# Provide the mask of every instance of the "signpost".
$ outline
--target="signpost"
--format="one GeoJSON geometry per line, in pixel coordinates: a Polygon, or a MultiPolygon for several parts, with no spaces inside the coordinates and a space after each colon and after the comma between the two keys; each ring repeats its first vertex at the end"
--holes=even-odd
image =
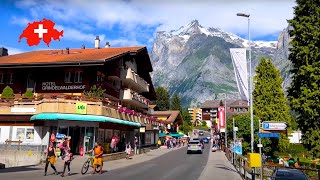
{"type": "Polygon", "coordinates": [[[280,133],[258,133],[258,137],[261,138],[279,138],[280,137],[280,133]]]}
{"type": "Polygon", "coordinates": [[[288,125],[284,122],[262,122],[262,129],[268,131],[268,130],[271,131],[282,131],[286,130],[287,126],[288,125]]]}

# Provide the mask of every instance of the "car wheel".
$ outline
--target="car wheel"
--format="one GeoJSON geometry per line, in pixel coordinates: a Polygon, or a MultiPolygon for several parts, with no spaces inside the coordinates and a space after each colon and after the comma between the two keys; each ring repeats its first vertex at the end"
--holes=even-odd
{"type": "Polygon", "coordinates": [[[190,151],[187,151],[187,154],[190,154],[190,151]]]}

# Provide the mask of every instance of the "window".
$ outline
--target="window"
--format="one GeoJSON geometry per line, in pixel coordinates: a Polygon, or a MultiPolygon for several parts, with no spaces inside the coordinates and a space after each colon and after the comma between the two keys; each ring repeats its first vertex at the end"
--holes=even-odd
{"type": "Polygon", "coordinates": [[[7,76],[7,84],[12,84],[13,82],[13,73],[9,73],[7,76]]]}
{"type": "Polygon", "coordinates": [[[65,76],[64,81],[66,83],[71,83],[71,72],[65,72],[65,76]]]}
{"type": "Polygon", "coordinates": [[[4,73],[0,73],[0,84],[4,84],[4,73]]]}
{"type": "Polygon", "coordinates": [[[78,72],[75,72],[74,82],[77,83],[82,83],[82,73],[84,72],[80,71],[76,71],[78,72]]]}

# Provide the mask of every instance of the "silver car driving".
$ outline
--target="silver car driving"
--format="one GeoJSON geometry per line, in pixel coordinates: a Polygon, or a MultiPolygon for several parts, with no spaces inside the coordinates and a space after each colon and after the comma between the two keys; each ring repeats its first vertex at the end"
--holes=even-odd
{"type": "Polygon", "coordinates": [[[202,144],[199,140],[191,140],[188,145],[187,152],[187,154],[194,152],[201,153],[202,155],[203,151],[202,144]]]}

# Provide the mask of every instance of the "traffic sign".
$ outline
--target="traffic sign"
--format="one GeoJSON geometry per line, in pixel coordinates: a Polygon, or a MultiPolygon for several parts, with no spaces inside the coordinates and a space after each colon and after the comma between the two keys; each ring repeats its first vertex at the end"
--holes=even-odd
{"type": "Polygon", "coordinates": [[[271,130],[275,131],[279,130],[280,131],[286,130],[287,126],[288,125],[284,122],[262,122],[262,129],[264,130],[268,130],[272,131],[271,130]]]}
{"type": "Polygon", "coordinates": [[[272,138],[270,137],[279,138],[280,137],[280,133],[258,133],[258,137],[261,138],[272,138]]]}

